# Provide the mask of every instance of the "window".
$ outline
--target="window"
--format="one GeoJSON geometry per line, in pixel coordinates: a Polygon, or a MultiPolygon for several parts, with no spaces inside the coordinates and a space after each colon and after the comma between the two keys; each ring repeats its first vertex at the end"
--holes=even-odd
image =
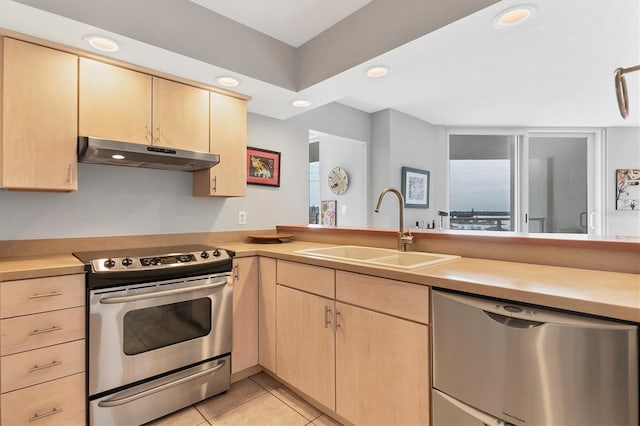
{"type": "Polygon", "coordinates": [[[449,133],[449,204],[451,229],[468,230],[512,231],[538,233],[586,233],[597,234],[601,232],[603,220],[600,191],[601,171],[598,167],[602,151],[599,133],[530,131],[518,133],[488,134],[455,132],[449,133]]]}
{"type": "Polygon", "coordinates": [[[450,228],[462,230],[482,230],[507,231],[514,230],[514,183],[513,179],[515,167],[515,137],[502,135],[450,135],[449,164],[450,228]]]}

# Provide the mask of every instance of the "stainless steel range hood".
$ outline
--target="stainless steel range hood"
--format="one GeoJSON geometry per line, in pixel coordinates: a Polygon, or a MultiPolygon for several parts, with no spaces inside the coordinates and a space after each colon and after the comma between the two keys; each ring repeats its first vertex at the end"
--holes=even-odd
{"type": "Polygon", "coordinates": [[[148,145],[115,141],[83,136],[79,136],[78,141],[78,162],[149,168],[178,171],[196,171],[211,168],[220,162],[219,154],[183,150],[152,145],[148,145]]]}

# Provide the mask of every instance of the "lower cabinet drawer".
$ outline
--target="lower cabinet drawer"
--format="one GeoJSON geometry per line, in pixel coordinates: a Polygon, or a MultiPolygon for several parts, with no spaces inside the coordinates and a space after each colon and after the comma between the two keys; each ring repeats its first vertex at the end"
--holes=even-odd
{"type": "Polygon", "coordinates": [[[85,306],[85,279],[84,274],[69,275],[30,279],[4,282],[0,283],[0,318],[7,318],[74,307],[85,306]]]}
{"type": "Polygon", "coordinates": [[[82,373],[19,390],[7,393],[2,395],[0,411],[1,415],[1,424],[10,426],[27,425],[41,426],[84,425],[86,420],[85,407],[85,375],[82,373]]]}
{"type": "Polygon", "coordinates": [[[85,353],[85,340],[79,340],[71,342],[3,357],[1,361],[0,390],[3,394],[8,392],[71,375],[83,372],[85,367],[84,357],[85,353]]]}
{"type": "Polygon", "coordinates": [[[73,308],[43,313],[0,320],[0,355],[3,356],[76,340],[83,339],[85,335],[85,307],[73,308]]]}

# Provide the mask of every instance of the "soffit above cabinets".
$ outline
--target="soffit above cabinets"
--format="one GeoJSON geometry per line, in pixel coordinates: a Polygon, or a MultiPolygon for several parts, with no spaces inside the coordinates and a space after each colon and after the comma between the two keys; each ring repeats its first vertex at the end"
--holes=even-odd
{"type": "MultiPolygon", "coordinates": [[[[99,31],[120,40],[123,47],[112,57],[215,86],[215,76],[231,74],[242,81],[237,90],[252,96],[248,111],[284,120],[309,110],[293,108],[289,103],[295,99],[310,99],[313,108],[335,101],[369,112],[391,108],[435,124],[458,126],[595,127],[612,126],[640,126],[640,98],[632,96],[640,91],[640,74],[629,74],[630,116],[624,121],[617,112],[613,80],[614,69],[640,64],[640,3],[636,0],[531,0],[536,7],[533,17],[516,27],[497,29],[492,24],[497,13],[520,3],[513,0],[407,0],[400,9],[396,3],[384,0],[354,1],[341,20],[305,43],[286,38],[297,32],[294,26],[282,36],[260,26],[280,14],[292,0],[263,0],[260,22],[247,20],[254,10],[228,8],[226,3],[245,4],[252,0],[233,2],[198,0],[204,7],[191,0],[113,0],[102,5],[81,0],[43,2],[36,0],[3,1],[0,5],[0,27],[85,49],[81,39],[89,32],[99,31]],[[370,65],[391,66],[390,76],[375,81],[363,76],[370,65]]],[[[311,26],[314,15],[298,15],[298,26],[311,26]]]]}

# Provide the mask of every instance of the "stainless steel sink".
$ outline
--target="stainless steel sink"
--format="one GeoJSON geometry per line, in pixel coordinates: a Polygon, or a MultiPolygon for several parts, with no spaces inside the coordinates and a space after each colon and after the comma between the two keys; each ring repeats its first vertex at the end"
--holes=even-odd
{"type": "Polygon", "coordinates": [[[313,249],[299,250],[297,253],[338,260],[349,261],[405,269],[415,269],[432,265],[452,260],[459,258],[459,256],[424,252],[402,252],[391,249],[347,245],[313,249]]]}

